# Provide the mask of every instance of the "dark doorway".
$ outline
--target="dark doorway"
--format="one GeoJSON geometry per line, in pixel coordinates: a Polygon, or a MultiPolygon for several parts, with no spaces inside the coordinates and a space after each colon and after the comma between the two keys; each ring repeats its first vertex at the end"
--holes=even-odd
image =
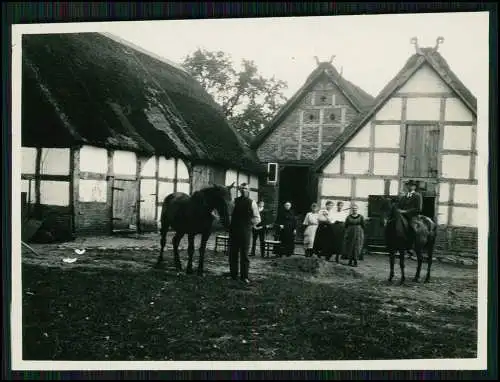
{"type": "Polygon", "coordinates": [[[422,215],[424,215],[434,220],[435,220],[435,197],[433,196],[425,196],[423,197],[422,210],[422,215]]]}
{"type": "Polygon", "coordinates": [[[292,208],[298,217],[306,214],[309,210],[312,202],[309,171],[309,167],[301,166],[286,166],[281,171],[279,181],[279,208],[281,209],[286,201],[292,202],[292,208]]]}

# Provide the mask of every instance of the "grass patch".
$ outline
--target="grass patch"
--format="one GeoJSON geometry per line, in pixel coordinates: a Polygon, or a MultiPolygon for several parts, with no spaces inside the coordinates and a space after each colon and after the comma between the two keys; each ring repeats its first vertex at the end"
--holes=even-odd
{"type": "Polygon", "coordinates": [[[269,274],[246,286],[210,272],[203,278],[176,273],[171,267],[161,270],[63,268],[23,264],[23,358],[30,360],[305,360],[390,359],[427,358],[462,358],[475,357],[476,329],[476,307],[439,305],[406,299],[392,300],[387,298],[387,286],[376,280],[363,278],[347,285],[310,282],[295,275],[269,274]]]}

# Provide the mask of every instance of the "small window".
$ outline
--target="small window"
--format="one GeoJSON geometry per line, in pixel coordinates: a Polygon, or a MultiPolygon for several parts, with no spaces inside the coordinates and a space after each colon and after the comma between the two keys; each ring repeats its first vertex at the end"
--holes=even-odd
{"type": "Polygon", "coordinates": [[[315,117],[313,114],[310,114],[308,117],[309,121],[314,121],[315,117]]]}
{"type": "Polygon", "coordinates": [[[320,99],[322,103],[325,103],[327,100],[327,98],[324,94],[320,99]]]}
{"type": "Polygon", "coordinates": [[[331,113],[329,116],[330,121],[335,121],[336,118],[334,113],[331,113]]]}
{"type": "Polygon", "coordinates": [[[276,163],[268,163],[267,170],[267,182],[270,183],[275,183],[277,182],[278,170],[278,164],[276,163]]]}

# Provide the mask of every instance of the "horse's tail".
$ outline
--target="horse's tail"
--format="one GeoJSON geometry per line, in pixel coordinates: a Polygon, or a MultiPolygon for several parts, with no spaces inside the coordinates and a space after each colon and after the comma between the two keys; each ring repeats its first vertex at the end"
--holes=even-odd
{"type": "Polygon", "coordinates": [[[173,199],[175,195],[173,194],[169,194],[164,200],[162,206],[162,208],[160,218],[160,231],[162,235],[166,234],[169,228],[170,224],[167,213],[169,204],[173,199]]]}

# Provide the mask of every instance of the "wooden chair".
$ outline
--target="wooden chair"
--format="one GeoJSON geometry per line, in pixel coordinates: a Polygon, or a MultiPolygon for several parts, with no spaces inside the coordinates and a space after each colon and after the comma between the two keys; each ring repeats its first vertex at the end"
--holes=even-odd
{"type": "Polygon", "coordinates": [[[227,254],[229,249],[229,236],[225,235],[216,235],[215,242],[215,246],[214,251],[217,253],[220,246],[224,254],[227,254]]]}

